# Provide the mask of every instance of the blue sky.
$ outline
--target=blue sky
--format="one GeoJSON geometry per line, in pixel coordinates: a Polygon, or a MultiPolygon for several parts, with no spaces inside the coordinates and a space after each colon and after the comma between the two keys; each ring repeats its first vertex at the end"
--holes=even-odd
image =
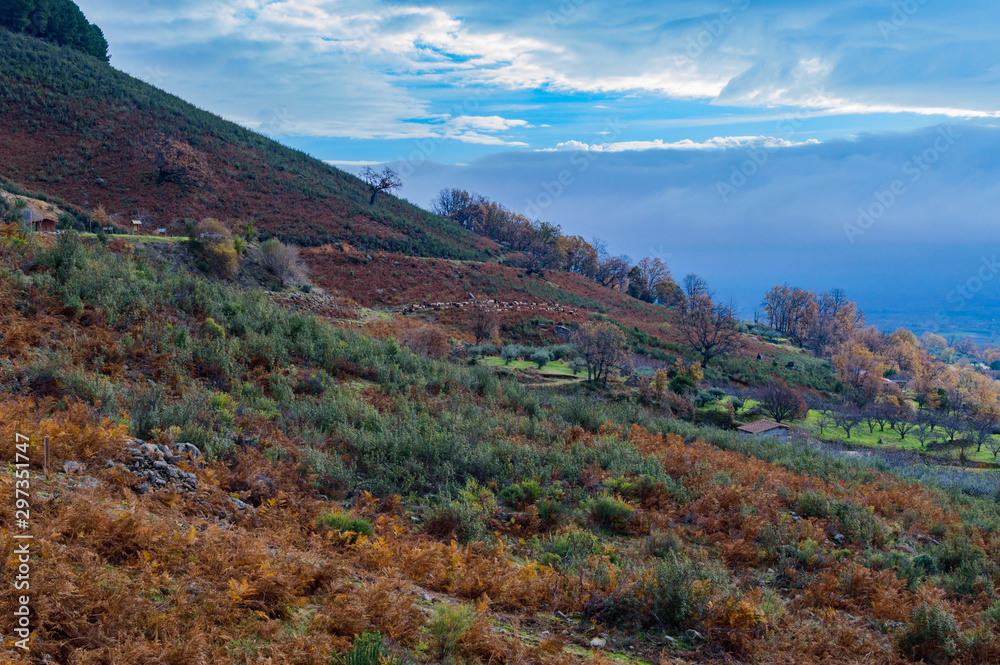
{"type": "MultiPolygon", "coordinates": [[[[473,187],[520,212],[560,223],[568,232],[605,237],[612,248],[638,258],[659,247],[678,273],[695,270],[751,308],[762,288],[786,279],[814,288],[847,287],[873,312],[902,307],[917,317],[939,306],[996,242],[1000,141],[1000,8],[993,2],[928,0],[803,2],[747,0],[657,2],[585,0],[478,2],[196,0],[80,0],[81,9],[107,33],[114,66],[221,115],[352,171],[369,162],[393,162],[405,175],[404,196],[423,206],[443,186],[473,187]],[[869,227],[852,230],[862,212],[894,199],[869,227]],[[566,171],[573,179],[554,196],[552,183],[566,171]],[[955,137],[943,150],[942,136],[955,137]]],[[[991,283],[964,306],[983,307],[996,287],[991,283]]]]}

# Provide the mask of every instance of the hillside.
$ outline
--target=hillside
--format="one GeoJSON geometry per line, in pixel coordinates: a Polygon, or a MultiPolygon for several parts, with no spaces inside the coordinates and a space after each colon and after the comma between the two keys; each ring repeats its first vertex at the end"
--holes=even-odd
{"type": "MultiPolygon", "coordinates": [[[[4,645],[10,663],[284,663],[374,662],[695,663],[989,662],[1000,654],[996,639],[1000,507],[994,499],[913,481],[913,465],[855,457],[806,444],[759,441],[673,419],[660,403],[573,387],[530,389],[487,368],[426,358],[315,315],[282,311],[257,287],[242,290],[189,271],[148,244],[28,234],[9,224],[0,233],[0,434],[7,442],[0,459],[14,463],[16,433],[31,438],[26,453],[37,466],[43,437],[51,440],[50,475],[34,470],[30,498],[32,655],[4,645]]],[[[14,524],[14,467],[8,466],[0,486],[3,525],[14,524]]],[[[9,584],[0,589],[0,613],[13,617],[19,594],[9,584]]],[[[0,537],[5,560],[11,561],[16,543],[9,525],[0,537]]],[[[254,270],[252,247],[241,260],[241,272],[254,270]]]]}
{"type": "Polygon", "coordinates": [[[1000,353],[973,343],[871,329],[846,295],[777,287],[765,296],[762,321],[742,321],[694,274],[677,284],[662,261],[630,262],[464,190],[441,194],[457,205],[444,218],[384,195],[371,207],[361,181],[115,71],[97,59],[0,29],[0,168],[11,196],[0,197],[0,440],[0,551],[9,568],[25,565],[30,588],[0,584],[0,615],[11,618],[27,604],[31,651],[19,649],[1,620],[3,662],[132,665],[244,664],[347,665],[862,663],[989,663],[1000,658],[1000,478],[994,469],[1000,446],[1000,392],[990,368],[1000,353]],[[78,233],[98,206],[126,221],[137,214],[170,230],[168,237],[78,233]],[[150,144],[193,160],[193,177],[157,183],[150,144]],[[62,233],[34,233],[18,223],[17,205],[62,216],[62,233]],[[783,438],[747,437],[735,429],[764,417],[784,420],[783,438]],[[19,557],[25,534],[32,536],[27,561],[19,557]],[[48,439],[49,469],[39,468],[48,439]]]}
{"type": "Polygon", "coordinates": [[[306,245],[349,239],[352,244],[365,249],[461,259],[486,259],[495,245],[425,211],[393,197],[383,196],[370,208],[364,184],[355,177],[209,113],[116,70],[98,59],[0,28],[0,148],[0,175],[26,191],[42,190],[90,213],[100,207],[126,221],[138,216],[145,217],[147,227],[158,226],[178,234],[183,219],[213,217],[228,221],[253,219],[259,228],[306,245]],[[156,182],[156,149],[172,150],[195,165],[199,177],[192,183],[156,182]]]}

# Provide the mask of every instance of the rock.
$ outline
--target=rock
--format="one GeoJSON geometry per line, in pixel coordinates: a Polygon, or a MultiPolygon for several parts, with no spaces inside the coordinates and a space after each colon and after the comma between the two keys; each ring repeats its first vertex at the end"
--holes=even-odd
{"type": "Polygon", "coordinates": [[[197,447],[190,443],[181,442],[173,444],[175,451],[180,455],[189,455],[192,459],[196,460],[200,459],[202,455],[201,451],[197,447]]]}
{"type": "Polygon", "coordinates": [[[96,478],[89,476],[87,476],[71,482],[70,486],[72,490],[85,491],[90,491],[98,488],[102,486],[101,481],[96,478]]]}
{"type": "Polygon", "coordinates": [[[594,637],[590,642],[590,646],[594,648],[603,648],[606,644],[606,640],[599,637],[594,637]]]}
{"type": "Polygon", "coordinates": [[[227,497],[227,500],[238,510],[245,513],[251,511],[252,507],[246,503],[241,500],[230,497],[227,497]]]}
{"type": "Polygon", "coordinates": [[[143,482],[133,489],[138,494],[144,494],[149,491],[150,488],[148,482],[143,482]]]}
{"type": "Polygon", "coordinates": [[[86,470],[86,465],[82,463],[74,461],[67,461],[63,466],[64,472],[68,474],[82,472],[86,470]]]}

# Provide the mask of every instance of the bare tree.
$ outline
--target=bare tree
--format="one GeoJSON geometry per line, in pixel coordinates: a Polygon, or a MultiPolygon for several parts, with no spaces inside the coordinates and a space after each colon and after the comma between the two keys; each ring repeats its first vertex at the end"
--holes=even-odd
{"type": "Polygon", "coordinates": [[[992,454],[995,460],[1000,454],[1000,439],[993,436],[990,436],[985,443],[987,448],[992,454]]]}
{"type": "Polygon", "coordinates": [[[619,328],[607,322],[585,323],[572,333],[571,341],[576,347],[580,356],[586,365],[589,381],[593,383],[606,383],[608,371],[616,369],[625,370],[629,365],[626,338],[619,328]]]}
{"type": "Polygon", "coordinates": [[[402,181],[397,172],[387,166],[380,171],[376,171],[370,167],[366,167],[362,173],[361,178],[367,186],[371,195],[369,204],[374,205],[378,193],[383,192],[388,193],[402,186],[402,181]]]}
{"type": "Polygon", "coordinates": [[[834,422],[837,427],[844,430],[847,438],[850,439],[853,429],[856,428],[862,419],[860,414],[853,405],[848,405],[832,412],[832,417],[834,422]]]}
{"type": "Polygon", "coordinates": [[[899,434],[901,440],[905,440],[908,433],[916,427],[916,424],[906,418],[898,420],[891,425],[891,428],[899,434]]]}
{"type": "Polygon", "coordinates": [[[283,289],[288,283],[303,279],[304,271],[297,247],[283,244],[274,237],[262,244],[260,250],[263,264],[275,275],[283,289]]]}
{"type": "Polygon", "coordinates": [[[497,333],[499,325],[499,317],[496,309],[481,303],[473,307],[470,318],[470,324],[475,340],[476,346],[485,341],[491,340],[497,333]]]}
{"type": "Polygon", "coordinates": [[[760,410],[776,422],[781,423],[785,421],[803,418],[808,412],[808,407],[804,399],[797,391],[783,384],[770,384],[754,391],[753,399],[758,402],[760,410]]]}
{"type": "Polygon", "coordinates": [[[738,323],[735,307],[732,303],[726,304],[714,304],[713,295],[703,280],[695,275],[688,275],[684,281],[684,287],[687,297],[687,304],[678,316],[678,326],[690,345],[701,357],[703,366],[707,366],[711,359],[735,349],[739,340],[738,323]]]}
{"type": "Polygon", "coordinates": [[[970,419],[969,424],[971,430],[974,435],[977,446],[976,451],[980,452],[984,443],[991,437],[1000,423],[997,412],[992,409],[981,408],[974,413],[970,419]]]}
{"type": "Polygon", "coordinates": [[[928,423],[922,422],[914,426],[913,433],[915,438],[920,442],[921,448],[926,448],[926,442],[932,438],[933,434],[928,423]]]}

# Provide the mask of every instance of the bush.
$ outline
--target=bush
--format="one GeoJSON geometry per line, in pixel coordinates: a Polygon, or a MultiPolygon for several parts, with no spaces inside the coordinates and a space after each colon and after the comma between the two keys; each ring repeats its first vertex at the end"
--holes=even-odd
{"type": "Polygon", "coordinates": [[[904,656],[914,661],[922,660],[930,662],[941,660],[950,660],[956,653],[959,633],[954,616],[942,607],[924,603],[915,609],[911,619],[898,641],[899,652],[904,656]]]}
{"type": "Polygon", "coordinates": [[[616,497],[603,495],[594,499],[590,504],[589,514],[591,519],[598,525],[617,532],[624,532],[628,530],[630,521],[633,515],[633,509],[624,501],[616,497]]]}
{"type": "Polygon", "coordinates": [[[642,547],[643,552],[650,556],[658,558],[667,558],[671,553],[679,551],[681,546],[681,541],[675,534],[661,531],[654,531],[643,540],[642,547]]]}
{"type": "Polygon", "coordinates": [[[288,284],[304,279],[304,269],[296,247],[284,244],[276,238],[271,238],[263,243],[260,247],[260,253],[265,267],[273,273],[282,288],[288,284]]]}
{"type": "Polygon", "coordinates": [[[630,619],[643,627],[670,630],[682,630],[694,627],[706,617],[720,594],[727,595],[732,593],[726,572],[717,564],[698,562],[676,552],[670,552],[653,570],[648,572],[640,582],[638,590],[626,604],[628,611],[622,618],[630,619]]]}
{"type": "Polygon", "coordinates": [[[500,496],[507,505],[522,510],[528,506],[535,503],[542,495],[542,489],[540,483],[536,480],[527,480],[520,483],[516,483],[508,487],[501,491],[500,496]]]}
{"type": "Polygon", "coordinates": [[[557,567],[564,571],[575,570],[582,566],[593,556],[600,556],[605,553],[605,549],[597,535],[572,527],[565,532],[551,537],[540,545],[539,562],[557,567]]]}
{"type": "Polygon", "coordinates": [[[199,255],[207,270],[222,278],[232,278],[236,276],[239,264],[238,255],[229,230],[218,220],[211,218],[207,218],[192,227],[190,232],[198,250],[199,255]]]}
{"type": "Polygon", "coordinates": [[[463,635],[471,628],[475,622],[477,615],[476,611],[470,606],[462,604],[442,604],[436,608],[428,625],[428,632],[434,640],[437,648],[437,658],[443,663],[453,663],[458,650],[458,644],[463,635]]]}
{"type": "Polygon", "coordinates": [[[366,519],[352,516],[342,511],[334,510],[325,513],[318,517],[316,522],[317,528],[320,532],[328,531],[345,534],[349,543],[353,543],[361,536],[370,537],[374,534],[371,523],[366,519]]]}
{"type": "Polygon", "coordinates": [[[386,647],[381,633],[365,633],[357,637],[351,649],[342,656],[334,656],[330,661],[330,665],[403,665],[408,661],[386,647]]]}
{"type": "Polygon", "coordinates": [[[686,374],[680,374],[671,379],[669,384],[671,391],[679,395],[686,395],[695,393],[697,390],[697,384],[693,377],[686,374]]]}
{"type": "Polygon", "coordinates": [[[480,487],[475,480],[469,479],[465,487],[459,494],[457,499],[448,500],[431,508],[427,522],[427,531],[433,535],[440,537],[452,536],[459,542],[464,544],[482,538],[487,532],[488,521],[496,507],[495,497],[489,489],[480,487]]]}

